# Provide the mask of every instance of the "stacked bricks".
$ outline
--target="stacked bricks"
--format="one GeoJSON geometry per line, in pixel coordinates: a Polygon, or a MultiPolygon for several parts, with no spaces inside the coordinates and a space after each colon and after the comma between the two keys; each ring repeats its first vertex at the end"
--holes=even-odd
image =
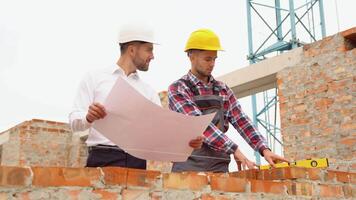
{"type": "Polygon", "coordinates": [[[305,46],[301,62],[295,66],[284,69],[277,74],[277,81],[279,93],[282,135],[284,144],[284,155],[291,160],[295,160],[319,157],[328,157],[332,168],[350,171],[356,171],[356,103],[355,99],[356,89],[356,28],[352,28],[338,34],[305,46]]]}
{"type": "Polygon", "coordinates": [[[356,173],[338,171],[323,169],[289,168],[283,168],[267,170],[249,170],[223,174],[217,173],[198,173],[194,172],[178,173],[163,173],[156,171],[131,169],[114,167],[96,168],[71,168],[49,167],[18,167],[0,166],[0,199],[16,199],[20,200],[45,199],[137,199],[145,200],[174,199],[216,200],[221,199],[227,200],[235,199],[356,199],[356,173]]]}
{"type": "Polygon", "coordinates": [[[37,119],[32,119],[34,120],[26,121],[8,130],[2,134],[9,133],[9,140],[2,145],[1,160],[1,165],[16,166],[74,166],[83,166],[85,162],[87,155],[86,147],[83,141],[73,136],[73,135],[66,123],[56,122],[37,119]]]}

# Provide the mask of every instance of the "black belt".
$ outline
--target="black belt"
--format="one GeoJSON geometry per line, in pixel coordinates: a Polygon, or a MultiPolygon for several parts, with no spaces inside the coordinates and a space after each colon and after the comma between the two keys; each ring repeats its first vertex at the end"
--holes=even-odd
{"type": "Polygon", "coordinates": [[[105,145],[100,144],[93,146],[89,146],[88,149],[89,151],[96,150],[109,149],[123,151],[123,150],[116,145],[105,145]]]}

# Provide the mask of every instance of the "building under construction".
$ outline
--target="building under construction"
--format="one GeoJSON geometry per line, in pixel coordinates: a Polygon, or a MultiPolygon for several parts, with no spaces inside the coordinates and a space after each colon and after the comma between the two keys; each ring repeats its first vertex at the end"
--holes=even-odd
{"type": "MultiPolygon", "coordinates": [[[[203,200],[254,199],[356,199],[356,103],[355,99],[356,87],[356,27],[326,37],[323,16],[322,1],[319,1],[322,39],[318,41],[313,31],[308,31],[313,41],[307,45],[296,39],[296,29],[290,26],[292,39],[285,43],[280,24],[288,17],[282,17],[278,0],[276,0],[277,27],[270,30],[277,38],[277,42],[264,49],[260,47],[255,52],[250,42],[248,58],[250,65],[217,78],[229,86],[238,97],[248,96],[276,87],[276,97],[272,99],[277,102],[280,121],[280,137],[275,136],[272,130],[267,128],[266,121],[260,124],[267,129],[268,136],[279,141],[283,155],[293,161],[315,158],[328,158],[328,167],[306,166],[287,166],[280,168],[262,170],[258,169],[244,170],[227,173],[193,172],[171,173],[171,162],[148,161],[147,170],[130,169],[115,167],[85,168],[88,151],[85,141],[88,136],[87,132],[72,132],[67,123],[38,119],[27,121],[0,133],[0,200],[5,199],[31,200],[44,199],[147,199],[157,200],[162,199],[199,199],[203,200]],[[266,55],[277,51],[279,55],[267,59],[266,55]]],[[[290,7],[291,24],[302,23],[303,14],[300,18],[294,13],[295,7],[290,7]]],[[[160,95],[163,106],[167,109],[167,93],[162,91],[160,95]]],[[[248,16],[254,8],[250,0],[248,4],[248,16]]],[[[307,11],[318,1],[311,1],[307,11]]],[[[254,112],[255,123],[260,113],[254,112]]],[[[248,34],[252,42],[252,31],[248,34]]],[[[271,107],[269,100],[266,106],[271,107]]],[[[277,129],[274,124],[273,130],[277,129]]]]}
{"type": "MultiPolygon", "coordinates": [[[[138,170],[112,167],[104,168],[84,168],[87,152],[85,144],[86,133],[72,133],[66,123],[34,119],[20,124],[2,133],[1,134],[0,199],[341,199],[356,199],[356,132],[355,99],[356,47],[356,27],[288,52],[241,69],[221,77],[235,92],[246,93],[275,82],[279,91],[282,138],[284,145],[284,155],[292,160],[312,158],[329,158],[329,168],[309,168],[289,167],[267,170],[248,170],[222,174],[216,173],[170,173],[170,164],[151,161],[147,170],[138,170]]],[[[160,93],[164,105],[166,100],[165,93],[160,93]]]]}

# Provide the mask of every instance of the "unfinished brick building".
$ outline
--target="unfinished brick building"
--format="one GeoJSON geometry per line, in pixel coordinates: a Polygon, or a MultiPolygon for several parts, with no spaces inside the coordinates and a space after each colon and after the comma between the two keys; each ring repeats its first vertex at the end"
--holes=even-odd
{"type": "MultiPolygon", "coordinates": [[[[284,155],[292,160],[314,157],[329,157],[330,167],[325,169],[286,168],[267,170],[250,170],[224,174],[200,173],[169,173],[169,163],[150,162],[149,169],[155,170],[136,170],[120,168],[83,168],[86,158],[85,133],[72,133],[65,123],[54,122],[34,119],[20,124],[0,134],[1,151],[0,182],[0,199],[202,199],[206,200],[219,199],[356,199],[356,111],[354,98],[356,90],[356,27],[314,43],[259,63],[255,68],[259,66],[267,66],[274,62],[279,64],[279,68],[260,78],[264,86],[272,82],[277,84],[279,93],[282,136],[284,144],[284,155]]],[[[241,87],[234,87],[233,81],[237,80],[233,73],[225,77],[227,83],[238,93],[243,89],[248,90],[250,82],[243,83],[241,87]]],[[[165,98],[163,92],[160,98],[165,98]]]]}

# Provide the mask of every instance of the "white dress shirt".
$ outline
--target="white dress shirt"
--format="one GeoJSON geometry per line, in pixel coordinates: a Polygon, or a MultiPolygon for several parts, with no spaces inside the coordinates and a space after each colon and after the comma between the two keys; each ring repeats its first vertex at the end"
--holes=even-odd
{"type": "Polygon", "coordinates": [[[91,146],[99,144],[110,145],[116,145],[106,138],[98,131],[93,128],[90,123],[87,122],[86,117],[89,107],[92,103],[96,102],[102,104],[104,103],[106,98],[111,90],[116,81],[119,76],[124,79],[140,93],[149,100],[154,103],[161,106],[161,103],[158,94],[147,84],[143,82],[140,78],[137,73],[132,73],[128,76],[126,76],[122,68],[115,65],[110,67],[88,73],[81,82],[78,89],[77,95],[75,99],[73,109],[69,116],[69,120],[70,126],[73,132],[80,131],[86,131],[89,127],[89,134],[88,138],[86,142],[88,146],[91,146]]]}

